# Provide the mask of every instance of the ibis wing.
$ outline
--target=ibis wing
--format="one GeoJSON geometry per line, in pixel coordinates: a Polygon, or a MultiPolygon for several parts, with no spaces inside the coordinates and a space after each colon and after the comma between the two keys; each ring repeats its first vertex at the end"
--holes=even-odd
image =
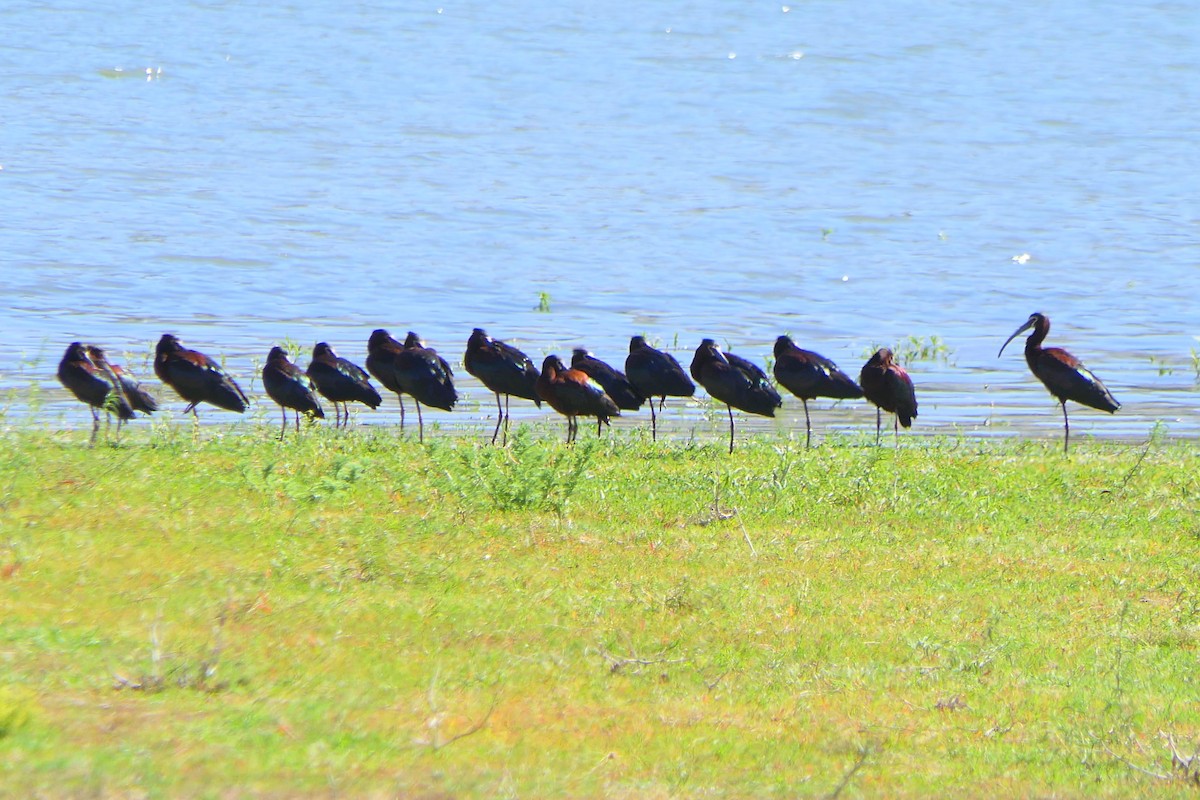
{"type": "Polygon", "coordinates": [[[165,379],[179,394],[190,402],[205,401],[233,410],[243,411],[249,401],[235,381],[216,361],[196,351],[182,350],[164,364],[165,379]]]}
{"type": "Polygon", "coordinates": [[[686,397],[694,394],[695,385],[676,359],[669,354],[648,347],[644,347],[629,354],[626,360],[626,374],[638,392],[648,397],[669,395],[686,397]]]}
{"type": "Polygon", "coordinates": [[[884,406],[885,410],[894,410],[897,415],[902,426],[909,427],[913,418],[917,417],[918,404],[916,399],[914,386],[907,373],[898,367],[893,367],[885,370],[883,376],[885,390],[894,407],[890,409],[884,406]]]}
{"type": "Polygon", "coordinates": [[[589,416],[607,417],[620,415],[620,410],[598,382],[589,377],[582,379],[562,380],[555,383],[555,391],[563,407],[571,409],[574,414],[589,416]]]}
{"type": "Polygon", "coordinates": [[[1072,400],[1084,405],[1111,413],[1119,409],[1120,405],[1098,377],[1088,369],[1076,358],[1060,348],[1048,348],[1041,351],[1035,363],[1031,365],[1035,374],[1053,395],[1061,401],[1072,400]]]}
{"type": "Polygon", "coordinates": [[[855,399],[863,396],[861,388],[832,361],[816,353],[797,349],[777,359],[774,370],[777,381],[799,398],[827,397],[838,399],[855,399]]]}

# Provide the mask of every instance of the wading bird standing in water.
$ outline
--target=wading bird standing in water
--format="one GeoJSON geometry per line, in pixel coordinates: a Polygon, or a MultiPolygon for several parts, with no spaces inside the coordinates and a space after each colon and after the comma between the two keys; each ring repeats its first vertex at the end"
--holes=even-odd
{"type": "Polygon", "coordinates": [[[307,373],[321,395],[335,405],[335,427],[348,426],[349,416],[348,403],[352,401],[362,403],[373,409],[381,404],[382,398],[370,382],[367,372],[352,362],[339,356],[327,342],[321,342],[315,345],[307,373]],[[345,411],[343,420],[343,406],[345,411]]]}
{"type": "Polygon", "coordinates": [[[854,399],[863,397],[863,391],[852,379],[841,371],[834,362],[814,352],[801,349],[785,334],[777,338],[774,348],[775,361],[774,372],[777,381],[794,395],[801,399],[805,410],[806,426],[806,447],[811,447],[811,426],[807,400],[823,397],[838,399],[854,399]]]}
{"type": "Polygon", "coordinates": [[[67,348],[59,365],[57,375],[62,385],[83,402],[90,406],[93,418],[93,429],[89,443],[94,444],[99,424],[98,409],[104,409],[108,413],[116,413],[118,417],[118,433],[122,422],[134,418],[134,412],[129,402],[114,382],[115,375],[111,376],[93,362],[88,353],[90,347],[78,342],[72,342],[67,348]]]}
{"type": "Polygon", "coordinates": [[[656,416],[653,399],[659,396],[659,411],[663,408],[667,396],[692,397],[695,391],[695,385],[674,357],[647,344],[642,336],[636,335],[631,338],[628,355],[625,364],[625,372],[636,391],[648,398],[652,417],[652,440],[656,440],[656,416]]]}
{"type": "MultiPolygon", "coordinates": [[[[633,411],[638,410],[645,400],[644,396],[635,388],[625,374],[599,359],[583,348],[575,348],[573,352],[571,368],[582,372],[598,383],[619,409],[633,411]]],[[[597,435],[600,436],[600,420],[598,419],[597,435]]]]}
{"type": "Polygon", "coordinates": [[[999,358],[1008,343],[1027,330],[1033,330],[1026,342],[1024,352],[1029,368],[1061,405],[1064,423],[1064,454],[1068,454],[1069,442],[1069,424],[1065,401],[1071,400],[1096,409],[1112,413],[1121,407],[1102,382],[1075,357],[1062,348],[1045,348],[1041,346],[1050,329],[1050,320],[1043,314],[1035,312],[1008,338],[998,353],[999,358]]]}
{"type": "Polygon", "coordinates": [[[620,416],[620,411],[616,404],[604,391],[600,384],[578,369],[568,369],[557,355],[550,355],[545,358],[536,386],[538,395],[554,409],[568,418],[568,443],[574,442],[578,433],[577,416],[593,416],[598,418],[598,424],[608,424],[609,417],[620,416]]]}
{"type": "Polygon", "coordinates": [[[498,417],[491,441],[493,445],[503,423],[505,444],[509,423],[509,400],[513,396],[532,400],[539,409],[542,402],[536,388],[540,373],[530,358],[518,348],[491,337],[481,328],[475,328],[469,338],[463,362],[467,372],[475,377],[497,396],[498,417]],[[503,406],[500,399],[501,394],[505,396],[503,406]]]}
{"type": "Polygon", "coordinates": [[[158,405],[156,400],[129,372],[119,365],[114,365],[109,362],[105,351],[98,346],[88,344],[86,348],[89,357],[94,364],[108,374],[110,378],[123,394],[135,412],[141,412],[149,415],[158,410],[158,405]]]}
{"type": "Polygon", "coordinates": [[[188,404],[183,413],[191,412],[198,420],[196,406],[203,401],[224,409],[243,413],[250,403],[235,381],[216,361],[197,351],[185,348],[173,334],[163,334],[156,347],[155,373],[163,382],[174,389],[188,404]]]}
{"type": "Polygon", "coordinates": [[[268,395],[281,407],[283,418],[280,440],[284,438],[287,426],[287,412],[289,408],[295,410],[295,425],[298,433],[300,426],[300,412],[316,418],[324,418],[324,413],[314,392],[309,378],[300,368],[290,361],[286,352],[281,347],[275,346],[270,351],[262,371],[263,385],[268,395]]]}
{"type": "Polygon", "coordinates": [[[403,351],[403,345],[389,334],[386,329],[375,329],[368,339],[368,354],[365,362],[367,370],[388,390],[396,394],[399,402],[401,414],[401,431],[403,431],[405,419],[405,410],[402,396],[403,390],[398,382],[394,366],[396,355],[403,351]]]}
{"type": "Polygon", "coordinates": [[[917,404],[913,383],[906,371],[896,363],[891,349],[881,348],[873,355],[861,370],[859,383],[866,399],[877,406],[877,446],[880,442],[882,410],[895,414],[894,431],[898,445],[898,426],[909,428],[917,413],[917,404]]]}
{"type": "Polygon", "coordinates": [[[415,332],[409,331],[400,352],[395,353],[393,367],[396,380],[401,392],[412,395],[417,406],[419,429],[419,442],[423,443],[423,418],[421,408],[422,404],[450,412],[458,398],[453,382],[453,373],[448,363],[432,348],[428,348],[415,332]]]}
{"type": "Polygon", "coordinates": [[[758,366],[740,356],[722,352],[713,339],[704,339],[697,348],[690,366],[691,375],[712,397],[727,405],[730,423],[730,436],[729,453],[734,451],[734,418],[732,412],[734,407],[752,414],[774,417],[776,408],[782,406],[782,399],[771,384],[766,375],[758,366]]]}

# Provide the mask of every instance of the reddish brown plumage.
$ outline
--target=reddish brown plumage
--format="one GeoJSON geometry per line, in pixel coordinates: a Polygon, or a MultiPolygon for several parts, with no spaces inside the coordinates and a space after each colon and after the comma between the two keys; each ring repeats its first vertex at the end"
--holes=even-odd
{"type": "Polygon", "coordinates": [[[913,383],[906,371],[895,362],[894,355],[889,348],[880,348],[868,361],[861,370],[859,383],[866,399],[877,406],[877,445],[880,439],[881,421],[880,410],[894,413],[898,424],[906,428],[911,427],[912,419],[917,416],[917,403],[913,383]]]}
{"type": "Polygon", "coordinates": [[[568,418],[568,443],[577,437],[577,416],[595,416],[601,424],[608,424],[609,417],[620,416],[620,410],[599,384],[580,370],[568,369],[557,355],[546,356],[536,387],[538,395],[554,409],[568,418]]]}

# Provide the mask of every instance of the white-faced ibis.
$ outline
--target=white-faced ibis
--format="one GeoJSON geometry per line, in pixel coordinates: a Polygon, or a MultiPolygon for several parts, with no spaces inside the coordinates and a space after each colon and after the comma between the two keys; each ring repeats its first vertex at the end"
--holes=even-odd
{"type": "Polygon", "coordinates": [[[281,407],[283,418],[280,439],[284,438],[287,425],[287,412],[289,408],[295,410],[295,421],[296,431],[300,429],[300,413],[317,418],[324,418],[324,414],[308,376],[288,358],[287,352],[275,345],[270,351],[262,371],[263,385],[268,395],[281,407]]]}
{"type": "Polygon", "coordinates": [[[1065,401],[1071,400],[1096,409],[1112,413],[1119,409],[1120,405],[1097,376],[1090,371],[1075,357],[1062,348],[1043,348],[1042,344],[1050,329],[1050,321],[1044,314],[1034,312],[1006,341],[998,353],[998,357],[1011,341],[1026,330],[1033,329],[1025,344],[1025,357],[1030,369],[1062,406],[1064,425],[1064,455],[1069,451],[1069,424],[1065,401]]]}
{"type": "Polygon", "coordinates": [[[118,386],[135,412],[150,414],[158,410],[158,404],[155,398],[126,370],[122,366],[113,364],[107,359],[106,351],[95,345],[86,345],[88,356],[95,365],[109,374],[110,380],[118,386]]]}
{"type": "Polygon", "coordinates": [[[391,336],[386,329],[375,329],[368,339],[368,355],[365,362],[367,370],[388,390],[396,394],[400,405],[401,415],[401,430],[403,431],[405,419],[405,411],[402,395],[403,391],[398,382],[395,370],[395,356],[404,349],[402,344],[391,336]]]}
{"type": "Polygon", "coordinates": [[[695,385],[676,359],[668,353],[656,349],[647,344],[643,336],[635,335],[631,339],[625,366],[626,375],[637,392],[648,398],[652,417],[652,440],[656,440],[656,416],[653,398],[660,397],[659,410],[663,408],[667,396],[692,397],[695,391],[695,385]]]}
{"type": "Polygon", "coordinates": [[[580,370],[568,368],[557,355],[549,355],[544,361],[536,386],[539,396],[557,411],[568,418],[568,443],[573,442],[577,436],[578,429],[577,416],[595,416],[599,424],[608,424],[609,417],[620,416],[620,411],[616,404],[604,391],[601,385],[580,370]]]}
{"type": "Polygon", "coordinates": [[[777,381],[794,395],[802,400],[806,419],[806,447],[811,446],[811,425],[807,400],[823,397],[835,399],[855,399],[863,396],[863,391],[852,379],[840,370],[834,362],[817,353],[799,348],[788,335],[782,335],[777,338],[774,348],[775,361],[773,370],[777,381]]]}
{"type": "Polygon", "coordinates": [[[740,356],[722,352],[713,339],[704,339],[697,348],[690,366],[691,375],[711,396],[727,405],[730,423],[730,438],[729,453],[734,451],[734,427],[733,408],[763,416],[774,417],[776,408],[782,406],[782,400],[761,368],[740,356]]]}
{"type": "Polygon", "coordinates": [[[118,432],[122,421],[134,418],[134,411],[122,392],[118,389],[105,371],[91,360],[87,351],[89,347],[79,342],[73,342],[67,347],[59,365],[57,375],[62,385],[83,402],[90,405],[94,423],[90,443],[94,443],[99,424],[98,409],[103,409],[108,413],[116,413],[118,417],[118,432]]]}
{"type": "MultiPolygon", "coordinates": [[[[571,368],[583,372],[599,384],[604,391],[620,410],[638,410],[646,398],[635,388],[625,374],[598,358],[583,348],[575,348],[572,353],[571,368]]],[[[599,436],[601,423],[598,418],[597,431],[599,436]]]]}
{"type": "Polygon", "coordinates": [[[539,372],[527,355],[515,347],[491,337],[481,328],[475,328],[469,338],[463,362],[467,372],[482,382],[487,388],[495,393],[498,407],[498,417],[492,440],[493,445],[503,421],[506,441],[509,415],[508,407],[511,396],[533,400],[539,408],[542,403],[536,389],[539,372]],[[503,408],[500,401],[500,395],[505,395],[503,408]]]}
{"type": "Polygon", "coordinates": [[[335,405],[335,427],[348,424],[349,417],[348,402],[362,403],[375,410],[382,402],[381,396],[371,383],[367,372],[349,360],[338,356],[332,346],[324,341],[315,345],[307,373],[321,395],[335,405]],[[342,413],[345,406],[344,423],[342,413]]]}
{"type": "Polygon", "coordinates": [[[163,334],[156,347],[155,372],[162,382],[173,388],[188,404],[183,413],[191,412],[198,418],[196,407],[200,402],[206,402],[224,409],[243,413],[250,402],[232,377],[214,360],[200,352],[183,347],[179,340],[172,334],[163,334]]]}
{"type": "Polygon", "coordinates": [[[877,406],[877,446],[880,442],[882,410],[895,414],[894,431],[898,439],[898,425],[909,428],[917,413],[918,406],[912,381],[905,370],[896,363],[892,351],[887,348],[880,348],[861,369],[859,384],[866,399],[877,406]]]}
{"type": "Polygon", "coordinates": [[[412,395],[417,406],[419,426],[419,441],[423,443],[423,423],[421,404],[451,412],[458,399],[453,382],[453,374],[449,365],[434,349],[426,347],[416,333],[409,331],[402,348],[394,357],[394,373],[401,392],[412,395]]]}

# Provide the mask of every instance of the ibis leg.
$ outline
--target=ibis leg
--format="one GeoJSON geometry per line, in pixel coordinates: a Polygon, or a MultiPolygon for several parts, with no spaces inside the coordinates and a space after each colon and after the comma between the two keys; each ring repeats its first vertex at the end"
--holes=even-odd
{"type": "Polygon", "coordinates": [[[419,401],[414,401],[416,405],[418,414],[419,426],[419,443],[423,444],[423,422],[421,409],[421,405],[419,401]]]}
{"type": "Polygon", "coordinates": [[[93,427],[91,436],[89,442],[89,446],[93,446],[98,432],[99,422],[99,418],[97,410],[93,407],[92,409],[93,421],[93,427]]]}
{"type": "Polygon", "coordinates": [[[894,415],[894,444],[898,449],[898,426],[899,428],[898,419],[898,415],[894,415]]]}
{"type": "Polygon", "coordinates": [[[732,454],[734,450],[734,420],[731,406],[727,404],[727,408],[730,422],[730,436],[729,453],[732,454]]]}
{"type": "Polygon", "coordinates": [[[881,409],[877,407],[877,435],[876,446],[880,446],[881,430],[881,409]]]}
{"type": "Polygon", "coordinates": [[[495,393],[498,407],[498,416],[496,425],[490,442],[494,445],[504,419],[504,408],[501,402],[500,393],[495,393]]]}
{"type": "Polygon", "coordinates": [[[806,398],[802,398],[802,402],[804,407],[806,420],[806,449],[811,447],[811,426],[808,407],[806,398]]]}
{"type": "Polygon", "coordinates": [[[652,417],[652,441],[656,441],[656,418],[655,405],[652,398],[650,398],[649,404],[652,417]]]}
{"type": "Polygon", "coordinates": [[[1060,403],[1062,408],[1064,421],[1064,455],[1068,455],[1069,439],[1069,425],[1068,416],[1064,400],[1060,403]]]}
{"type": "Polygon", "coordinates": [[[503,430],[502,445],[507,446],[507,434],[510,427],[510,409],[511,395],[506,394],[505,397],[504,425],[503,430]]]}
{"type": "Polygon", "coordinates": [[[279,438],[281,442],[283,440],[286,433],[287,424],[288,420],[287,418],[286,407],[281,406],[282,416],[282,421],[281,432],[279,438]]]}
{"type": "Polygon", "coordinates": [[[405,408],[403,400],[401,395],[397,393],[398,400],[400,405],[401,419],[401,432],[403,432],[405,425],[405,408]]]}

